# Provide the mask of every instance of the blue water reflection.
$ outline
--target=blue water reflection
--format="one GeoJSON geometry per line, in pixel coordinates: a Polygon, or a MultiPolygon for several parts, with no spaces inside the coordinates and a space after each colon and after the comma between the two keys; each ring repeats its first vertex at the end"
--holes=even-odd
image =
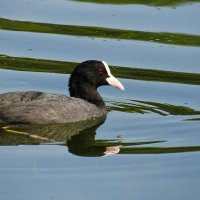
{"type": "Polygon", "coordinates": [[[200,49],[197,47],[189,47],[170,45],[159,44],[151,42],[134,41],[124,40],[102,39],[82,37],[68,36],[22,32],[8,31],[4,31],[0,30],[0,40],[1,44],[0,49],[0,53],[2,54],[20,57],[28,57],[44,59],[48,59],[74,61],[80,62],[89,59],[106,60],[109,64],[132,67],[173,71],[188,72],[194,72],[199,73],[200,71],[199,65],[200,57],[200,49]]]}
{"type": "Polygon", "coordinates": [[[46,22],[57,24],[66,24],[79,25],[96,26],[125,29],[142,30],[146,31],[159,32],[172,32],[196,34],[200,35],[200,26],[198,22],[200,3],[179,6],[177,7],[158,7],[138,5],[117,5],[103,4],[81,3],[76,1],[64,0],[51,0],[43,1],[37,0],[33,1],[23,0],[4,0],[0,2],[0,9],[1,17],[10,19],[31,21],[46,22]]]}

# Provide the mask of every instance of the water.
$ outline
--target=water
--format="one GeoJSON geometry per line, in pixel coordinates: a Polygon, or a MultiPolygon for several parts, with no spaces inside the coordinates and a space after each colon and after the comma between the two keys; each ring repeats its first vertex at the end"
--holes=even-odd
{"type": "Polygon", "coordinates": [[[114,1],[108,0],[106,4],[98,1],[40,0],[33,1],[23,0],[0,0],[0,92],[35,90],[69,95],[67,89],[67,84],[70,73],[77,62],[90,59],[104,60],[108,62],[114,75],[118,77],[125,87],[125,92],[116,90],[110,87],[103,87],[98,90],[106,102],[109,109],[108,117],[102,125],[84,129],[84,124],[64,126],[35,126],[0,128],[0,199],[4,200],[43,199],[128,199],[132,198],[144,200],[155,199],[188,199],[195,200],[199,198],[200,174],[200,127],[199,123],[200,115],[200,94],[199,90],[200,80],[200,26],[198,22],[200,15],[200,5],[199,1],[152,1],[114,1]],[[114,154],[105,155],[111,147],[114,154]]]}

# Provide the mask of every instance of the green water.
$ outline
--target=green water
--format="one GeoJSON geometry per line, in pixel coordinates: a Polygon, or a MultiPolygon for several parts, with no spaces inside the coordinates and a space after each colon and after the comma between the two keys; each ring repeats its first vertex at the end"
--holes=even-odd
{"type": "Polygon", "coordinates": [[[45,200],[52,199],[60,200],[69,199],[129,199],[154,200],[159,199],[195,200],[199,198],[200,174],[200,94],[199,90],[200,80],[200,26],[198,20],[200,16],[200,1],[166,1],[162,0],[154,1],[130,1],[48,0],[41,1],[15,0],[0,0],[0,93],[15,91],[41,91],[69,95],[67,85],[70,73],[76,65],[82,61],[90,59],[105,60],[109,65],[113,74],[118,77],[125,87],[125,91],[121,92],[110,87],[102,87],[98,90],[106,103],[109,111],[106,120],[100,123],[95,121],[74,124],[44,125],[19,125],[5,126],[0,119],[0,199],[5,200],[41,199],[45,200]]]}

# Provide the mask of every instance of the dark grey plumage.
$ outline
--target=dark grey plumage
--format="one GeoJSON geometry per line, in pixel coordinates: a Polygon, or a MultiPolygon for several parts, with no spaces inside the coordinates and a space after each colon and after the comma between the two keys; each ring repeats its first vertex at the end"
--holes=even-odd
{"type": "Polygon", "coordinates": [[[97,118],[106,115],[106,107],[100,108],[82,99],[55,94],[30,91],[32,92],[17,92],[1,94],[0,97],[0,119],[8,123],[35,124],[45,124],[64,123],[81,121],[86,120],[92,118],[97,118]]]}

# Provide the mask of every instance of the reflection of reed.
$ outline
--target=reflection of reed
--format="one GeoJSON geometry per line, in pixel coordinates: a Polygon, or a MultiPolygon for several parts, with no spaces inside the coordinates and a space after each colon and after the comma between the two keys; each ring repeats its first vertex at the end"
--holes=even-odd
{"type": "Polygon", "coordinates": [[[112,110],[129,113],[138,113],[142,114],[149,113],[155,113],[163,116],[170,115],[200,115],[200,111],[195,110],[189,107],[184,106],[180,106],[169,104],[160,103],[156,102],[144,101],[134,100],[130,100],[130,101],[125,103],[119,102],[110,102],[110,104],[109,108],[112,110]]]}
{"type": "Polygon", "coordinates": [[[127,30],[115,29],[100,27],[83,26],[67,25],[52,24],[44,23],[40,23],[24,21],[19,21],[0,18],[0,29],[6,30],[19,31],[37,32],[41,33],[56,34],[68,35],[77,36],[84,36],[96,38],[118,39],[131,40],[147,41],[165,44],[181,45],[190,46],[200,46],[200,36],[196,35],[183,34],[175,33],[153,32],[149,32],[134,30],[127,30]]]}
{"type": "Polygon", "coordinates": [[[120,153],[123,154],[163,154],[176,153],[193,152],[200,151],[200,146],[184,146],[182,147],[136,147],[122,148],[120,149],[120,153]]]}
{"type": "Polygon", "coordinates": [[[167,141],[155,141],[137,142],[120,142],[116,140],[100,140],[95,143],[99,146],[120,146],[120,149],[119,154],[159,154],[174,153],[178,153],[191,152],[200,151],[200,146],[189,146],[171,147],[164,147],[164,145],[161,147],[152,147],[144,146],[144,145],[160,143],[164,144],[167,141]],[[140,147],[141,146],[143,147],[140,147]]]}
{"type": "MultiPolygon", "coordinates": [[[[154,81],[163,82],[177,83],[186,84],[200,85],[200,74],[196,73],[174,72],[170,71],[156,70],[152,69],[130,68],[122,66],[109,66],[112,68],[113,74],[120,78],[122,78],[136,80],[154,81]]],[[[71,62],[55,61],[51,60],[47,60],[28,58],[21,58],[2,55],[0,55],[0,68],[16,70],[30,71],[41,72],[67,73],[70,73],[77,64],[78,63],[71,62]]]]}
{"type": "Polygon", "coordinates": [[[167,0],[103,0],[105,1],[99,0],[77,0],[75,1],[86,2],[100,3],[105,4],[139,4],[151,6],[176,6],[180,4],[196,2],[199,2],[199,0],[175,0],[171,1],[167,0]]]}

